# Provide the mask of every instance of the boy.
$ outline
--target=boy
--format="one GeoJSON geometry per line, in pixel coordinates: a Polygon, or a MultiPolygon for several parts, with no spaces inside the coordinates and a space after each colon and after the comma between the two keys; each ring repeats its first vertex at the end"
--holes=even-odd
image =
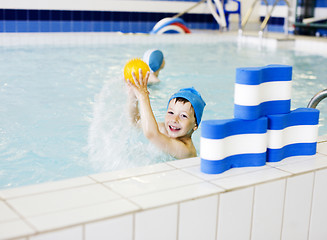
{"type": "Polygon", "coordinates": [[[148,71],[143,79],[143,77],[141,68],[139,71],[139,81],[135,78],[135,73],[132,73],[135,84],[134,86],[128,79],[127,82],[129,88],[130,106],[130,113],[132,118],[132,122],[141,127],[145,136],[154,144],[165,152],[178,159],[194,157],[197,156],[196,150],[191,138],[193,133],[198,127],[200,123],[205,105],[206,105],[201,96],[194,88],[185,88],[180,90],[169,99],[167,112],[164,123],[157,123],[150,104],[149,93],[147,89],[147,84],[150,74],[148,71]]]}
{"type": "Polygon", "coordinates": [[[163,52],[157,49],[150,49],[145,52],[143,56],[143,61],[146,62],[149,66],[151,71],[150,74],[148,82],[148,84],[151,84],[160,82],[159,78],[158,77],[160,70],[164,69],[165,63],[163,52]]]}

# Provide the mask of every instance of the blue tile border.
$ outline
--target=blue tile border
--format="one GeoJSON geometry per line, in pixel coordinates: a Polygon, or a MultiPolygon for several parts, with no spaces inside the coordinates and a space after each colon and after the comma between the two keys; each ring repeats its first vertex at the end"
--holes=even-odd
{"type": "MultiPolygon", "coordinates": [[[[176,13],[161,13],[139,12],[125,12],[103,11],[88,11],[66,10],[35,10],[13,9],[0,9],[0,32],[109,32],[113,31],[130,32],[141,32],[145,33],[150,32],[154,25],[160,20],[164,18],[173,16],[176,13]]],[[[211,14],[185,14],[183,18],[189,28],[206,29],[218,29],[218,26],[211,14]]]]}

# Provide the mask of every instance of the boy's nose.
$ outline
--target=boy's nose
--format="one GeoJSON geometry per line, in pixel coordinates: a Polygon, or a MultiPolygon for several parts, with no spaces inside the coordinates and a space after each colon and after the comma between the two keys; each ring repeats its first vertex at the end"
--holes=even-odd
{"type": "Polygon", "coordinates": [[[178,116],[176,115],[172,117],[172,119],[174,122],[178,122],[178,116]]]}

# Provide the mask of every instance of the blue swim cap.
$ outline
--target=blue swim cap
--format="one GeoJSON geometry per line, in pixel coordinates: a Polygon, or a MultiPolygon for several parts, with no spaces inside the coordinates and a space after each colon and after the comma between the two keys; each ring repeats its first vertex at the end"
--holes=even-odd
{"type": "Polygon", "coordinates": [[[203,113],[204,108],[206,105],[199,92],[192,87],[190,88],[185,88],[181,89],[176,93],[171,96],[168,102],[167,108],[169,104],[169,103],[172,99],[180,97],[183,98],[187,99],[191,104],[193,107],[195,114],[197,122],[198,127],[199,126],[203,113]]]}
{"type": "Polygon", "coordinates": [[[143,59],[149,66],[152,72],[156,72],[161,67],[164,57],[162,51],[161,51],[157,49],[149,49],[151,50],[147,50],[144,54],[143,59]]]}

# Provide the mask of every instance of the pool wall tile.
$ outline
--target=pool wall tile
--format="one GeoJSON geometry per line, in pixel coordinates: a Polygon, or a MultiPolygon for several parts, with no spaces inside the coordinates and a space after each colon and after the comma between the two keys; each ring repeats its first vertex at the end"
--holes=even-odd
{"type": "Polygon", "coordinates": [[[284,179],[263,184],[255,185],[255,190],[253,210],[252,225],[251,240],[259,240],[263,239],[268,240],[280,239],[281,235],[282,223],[282,218],[283,212],[279,210],[283,208],[285,196],[285,192],[286,180],[284,179]]]}
{"type": "Polygon", "coordinates": [[[230,192],[220,194],[220,197],[218,215],[218,222],[217,239],[250,239],[252,215],[253,199],[254,187],[250,187],[230,192]]]}
{"type": "Polygon", "coordinates": [[[327,190],[326,192],[327,186],[327,169],[326,169],[315,172],[315,176],[314,185],[314,189],[312,203],[311,219],[310,223],[309,238],[311,240],[317,239],[321,239],[326,236],[327,236],[327,229],[324,224],[320,224],[326,221],[327,211],[327,190]]]}
{"type": "Polygon", "coordinates": [[[287,180],[284,210],[282,232],[281,240],[292,239],[303,240],[308,238],[310,219],[311,204],[312,200],[312,195],[314,179],[314,172],[288,178],[287,180]]]}
{"type": "Polygon", "coordinates": [[[85,240],[106,240],[110,239],[121,240],[133,240],[133,216],[134,215],[130,214],[119,217],[106,220],[92,223],[88,224],[85,225],[85,240]]]}
{"type": "Polygon", "coordinates": [[[216,240],[217,217],[218,201],[218,195],[208,197],[185,202],[180,204],[179,215],[179,225],[178,239],[181,240],[199,240],[197,239],[216,240]],[[192,229],[192,231],[189,230],[192,229]]]}
{"type": "MultiPolygon", "coordinates": [[[[156,23],[163,18],[175,15],[177,10],[171,10],[159,7],[162,5],[166,6],[166,3],[157,3],[160,5],[155,8],[148,6],[148,1],[130,2],[128,5],[143,5],[144,12],[136,11],[120,8],[122,10],[116,9],[112,5],[100,10],[95,10],[90,6],[85,6],[83,10],[61,9],[33,9],[0,9],[0,17],[3,27],[0,28],[0,32],[89,32],[134,32],[149,33],[156,23]],[[158,12],[158,9],[162,9],[162,12],[158,12]]],[[[198,29],[219,29],[218,25],[207,9],[201,7],[199,11],[188,13],[183,16],[187,23],[188,27],[198,29]]],[[[185,3],[181,3],[181,6],[189,7],[185,3]]],[[[28,7],[32,8],[33,0],[28,7]]]]}
{"type": "Polygon", "coordinates": [[[150,240],[154,239],[158,240],[175,239],[177,234],[178,218],[178,206],[179,205],[175,204],[164,207],[148,210],[141,212],[135,214],[135,240],[150,240]]]}
{"type": "Polygon", "coordinates": [[[54,233],[47,233],[43,234],[33,237],[29,238],[29,240],[59,240],[57,239],[64,240],[72,240],[70,239],[79,240],[83,240],[83,228],[80,226],[77,227],[69,228],[68,229],[60,230],[54,233]]]}

